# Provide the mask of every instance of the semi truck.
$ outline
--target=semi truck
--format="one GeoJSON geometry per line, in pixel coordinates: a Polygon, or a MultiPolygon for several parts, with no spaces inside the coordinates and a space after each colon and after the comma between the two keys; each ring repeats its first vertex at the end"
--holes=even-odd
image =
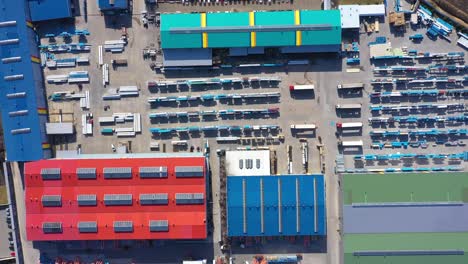
{"type": "Polygon", "coordinates": [[[341,130],[346,129],[361,129],[363,127],[363,123],[361,122],[346,122],[342,123],[337,123],[336,125],[337,129],[341,130]]]}
{"type": "Polygon", "coordinates": [[[291,125],[290,128],[293,130],[313,130],[317,128],[318,127],[314,124],[299,124],[295,125],[291,125]]]}
{"type": "Polygon", "coordinates": [[[338,84],[337,88],[340,89],[362,89],[364,88],[364,84],[362,83],[346,83],[342,84],[338,84]]]}
{"type": "Polygon", "coordinates": [[[360,109],[362,108],[362,104],[336,104],[336,109],[339,110],[353,110],[360,109]]]}
{"type": "Polygon", "coordinates": [[[310,85],[290,85],[289,89],[291,90],[289,91],[296,91],[309,90],[313,91],[315,88],[316,87],[312,84],[308,84],[310,85]]]}
{"type": "Polygon", "coordinates": [[[116,66],[126,66],[128,63],[127,59],[122,59],[123,58],[119,59],[115,59],[111,60],[111,64],[115,67],[116,66]]]}

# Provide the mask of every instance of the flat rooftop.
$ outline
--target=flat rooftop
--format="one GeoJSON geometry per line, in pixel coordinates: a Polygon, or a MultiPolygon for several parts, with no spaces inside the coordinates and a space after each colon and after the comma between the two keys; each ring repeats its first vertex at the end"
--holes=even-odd
{"type": "Polygon", "coordinates": [[[200,157],[157,158],[128,158],[80,159],[64,159],[44,160],[27,163],[25,168],[26,231],[28,240],[37,241],[70,240],[111,240],[134,239],[205,239],[207,235],[206,224],[206,202],[205,159],[200,157]]]}
{"type": "Polygon", "coordinates": [[[319,45],[336,45],[341,44],[341,31],[340,12],[336,10],[299,10],[295,11],[236,12],[212,13],[191,13],[161,14],[161,44],[163,49],[184,48],[216,48],[298,46],[319,45]]]}
{"type": "Polygon", "coordinates": [[[228,176],[249,176],[270,175],[270,150],[254,150],[252,151],[226,151],[226,171],[228,176]]]}
{"type": "Polygon", "coordinates": [[[228,176],[227,185],[227,216],[228,236],[234,237],[255,236],[322,236],[326,234],[325,188],[323,175],[293,175],[271,176],[244,176],[240,177],[228,176]]]}

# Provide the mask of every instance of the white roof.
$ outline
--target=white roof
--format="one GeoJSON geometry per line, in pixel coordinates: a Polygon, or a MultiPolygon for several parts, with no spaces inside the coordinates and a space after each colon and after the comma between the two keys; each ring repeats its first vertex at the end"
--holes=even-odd
{"type": "Polygon", "coordinates": [[[381,4],[382,5],[340,5],[339,8],[341,15],[341,24],[342,28],[360,28],[360,16],[385,16],[385,5],[381,4]]]}
{"type": "Polygon", "coordinates": [[[359,15],[362,16],[384,16],[385,14],[385,5],[383,4],[379,4],[381,5],[359,5],[359,15]]]}
{"type": "Polygon", "coordinates": [[[58,135],[73,134],[73,123],[46,123],[46,134],[49,135],[58,135]]]}
{"type": "Polygon", "coordinates": [[[340,5],[339,8],[341,16],[341,24],[342,28],[359,28],[360,26],[359,13],[359,5],[340,5]]]}
{"type": "Polygon", "coordinates": [[[228,176],[251,176],[266,175],[270,175],[270,150],[249,150],[239,151],[235,151],[226,151],[226,172],[228,176]]]}
{"type": "Polygon", "coordinates": [[[468,39],[467,39],[462,36],[463,37],[460,37],[458,41],[456,42],[460,45],[467,49],[468,49],[468,39]]]}

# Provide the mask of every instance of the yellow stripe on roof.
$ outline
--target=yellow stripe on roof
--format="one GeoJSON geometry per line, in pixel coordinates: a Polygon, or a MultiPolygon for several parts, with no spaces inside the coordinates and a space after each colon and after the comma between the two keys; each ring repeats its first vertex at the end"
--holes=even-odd
{"type": "MultiPolygon", "coordinates": [[[[302,44],[302,32],[299,30],[297,30],[296,33],[296,46],[301,46],[302,44]]],[[[294,13],[294,19],[295,25],[299,25],[301,24],[300,17],[300,12],[299,10],[295,10],[294,13]]]]}
{"type": "Polygon", "coordinates": [[[208,35],[205,31],[203,34],[202,32],[203,47],[204,48],[208,48],[208,35]]]}
{"type": "Polygon", "coordinates": [[[206,27],[206,22],[207,18],[206,13],[201,13],[201,27],[206,27]]]}
{"type": "MultiPolygon", "coordinates": [[[[202,38],[203,48],[207,48],[208,46],[208,34],[205,32],[202,33],[202,38]]],[[[207,18],[206,13],[201,13],[201,27],[204,28],[206,27],[207,18]]]]}
{"type": "Polygon", "coordinates": [[[256,32],[251,32],[251,47],[256,47],[256,32]]]}
{"type": "MultiPolygon", "coordinates": [[[[255,12],[251,11],[253,12],[249,12],[249,25],[251,26],[255,26],[255,12]]],[[[256,32],[252,31],[250,34],[251,42],[251,47],[256,47],[256,32]]]]}
{"type": "Polygon", "coordinates": [[[295,10],[294,15],[295,26],[296,25],[300,25],[300,12],[299,10],[295,10]]]}

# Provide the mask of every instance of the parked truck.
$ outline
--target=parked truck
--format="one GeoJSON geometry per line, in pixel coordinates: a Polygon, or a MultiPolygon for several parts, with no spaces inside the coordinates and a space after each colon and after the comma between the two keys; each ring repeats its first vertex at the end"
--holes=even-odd
{"type": "Polygon", "coordinates": [[[364,84],[362,83],[346,83],[342,84],[338,84],[337,88],[340,89],[362,89],[364,88],[364,84]]]}
{"type": "Polygon", "coordinates": [[[119,66],[126,66],[128,63],[127,59],[115,59],[111,60],[111,62],[114,67],[119,66]]]}
{"type": "Polygon", "coordinates": [[[289,127],[293,130],[313,130],[317,128],[317,126],[316,125],[312,123],[313,124],[302,124],[292,125],[289,127]]]}
{"type": "Polygon", "coordinates": [[[312,84],[308,84],[310,85],[292,85],[288,88],[290,88],[290,91],[297,91],[308,90],[313,91],[315,88],[316,87],[312,84]]]}

